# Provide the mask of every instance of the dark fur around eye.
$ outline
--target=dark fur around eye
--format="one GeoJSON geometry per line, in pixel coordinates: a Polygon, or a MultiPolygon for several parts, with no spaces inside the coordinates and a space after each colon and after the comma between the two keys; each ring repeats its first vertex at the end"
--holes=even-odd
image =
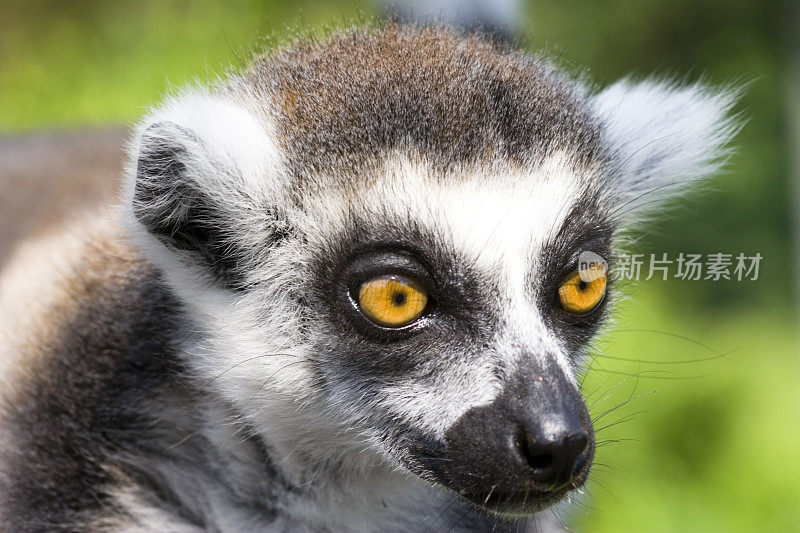
{"type": "Polygon", "coordinates": [[[535,291],[537,301],[543,316],[554,332],[566,341],[570,351],[576,352],[589,341],[596,332],[606,315],[609,300],[608,295],[613,288],[613,280],[610,275],[607,280],[606,296],[594,310],[585,314],[577,315],[564,310],[559,301],[558,289],[565,280],[576,271],[578,258],[582,251],[591,251],[600,255],[609,263],[609,270],[613,268],[613,259],[611,251],[611,243],[616,229],[615,225],[604,217],[603,197],[588,190],[586,196],[574,206],[561,229],[544,249],[541,258],[542,272],[532,273],[531,285],[535,291]]]}
{"type": "Polygon", "coordinates": [[[478,271],[472,263],[431,232],[410,222],[396,222],[386,227],[353,219],[348,231],[317,252],[318,260],[312,272],[316,288],[310,292],[319,296],[319,308],[329,317],[332,324],[345,336],[355,332],[366,342],[382,343],[400,341],[429,330],[446,336],[458,330],[462,336],[488,335],[495,317],[500,315],[495,307],[498,299],[493,296],[491,274],[478,271]],[[389,274],[397,274],[415,280],[428,290],[429,304],[421,319],[406,327],[396,328],[381,328],[368,321],[355,306],[354,292],[364,282],[375,277],[389,274]]]}

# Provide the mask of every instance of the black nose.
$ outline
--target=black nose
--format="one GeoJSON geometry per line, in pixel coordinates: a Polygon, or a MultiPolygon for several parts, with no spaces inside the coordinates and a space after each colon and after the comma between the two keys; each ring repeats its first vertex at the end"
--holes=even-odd
{"type": "Polygon", "coordinates": [[[584,401],[577,387],[555,363],[543,362],[530,356],[528,365],[507,378],[502,393],[491,403],[477,406],[465,412],[446,432],[439,449],[434,442],[429,442],[414,455],[416,461],[426,467],[423,473],[464,496],[482,508],[514,513],[535,512],[556,501],[570,490],[580,487],[587,480],[594,453],[594,440],[591,420],[584,401]]]}
{"type": "Polygon", "coordinates": [[[520,426],[514,440],[514,445],[521,461],[530,469],[530,479],[544,491],[554,491],[567,485],[573,477],[586,463],[589,444],[589,434],[581,428],[572,428],[568,425],[550,420],[545,421],[520,426]]]}

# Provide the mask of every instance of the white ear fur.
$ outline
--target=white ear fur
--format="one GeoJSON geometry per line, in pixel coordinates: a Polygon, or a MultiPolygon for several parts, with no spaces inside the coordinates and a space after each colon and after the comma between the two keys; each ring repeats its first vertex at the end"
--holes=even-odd
{"type": "Polygon", "coordinates": [[[127,199],[132,200],[133,187],[137,178],[135,166],[143,151],[157,149],[157,146],[143,146],[161,141],[183,144],[188,141],[197,150],[188,149],[182,161],[187,168],[186,177],[192,181],[194,186],[205,193],[224,198],[229,194],[245,193],[262,198],[273,198],[276,192],[276,178],[280,171],[280,156],[277,144],[264,125],[245,109],[228,98],[198,90],[181,94],[168,100],[161,106],[150,113],[138,126],[130,149],[132,166],[127,173],[126,192],[130,194],[127,199]],[[165,135],[174,137],[176,133],[184,133],[183,138],[159,138],[165,135]],[[158,131],[160,124],[168,125],[162,131],[158,131]]]}
{"type": "Polygon", "coordinates": [[[629,80],[622,80],[604,90],[594,98],[595,109],[605,126],[606,139],[618,158],[611,180],[622,209],[627,214],[677,195],[687,187],[719,170],[729,152],[727,145],[739,128],[739,121],[729,113],[738,95],[738,91],[729,89],[717,90],[698,84],[683,86],[651,80],[636,83],[629,80]]]}
{"type": "Polygon", "coordinates": [[[268,122],[253,114],[229,95],[218,95],[199,90],[176,96],[152,112],[141,122],[131,143],[129,164],[126,174],[124,211],[133,233],[149,256],[164,267],[182,257],[187,269],[195,268],[192,252],[204,260],[202,272],[213,270],[217,278],[223,269],[229,270],[224,261],[234,261],[233,244],[243,253],[252,254],[257,252],[274,229],[282,225],[268,208],[280,204],[285,188],[281,158],[277,142],[270,132],[268,122]]]}

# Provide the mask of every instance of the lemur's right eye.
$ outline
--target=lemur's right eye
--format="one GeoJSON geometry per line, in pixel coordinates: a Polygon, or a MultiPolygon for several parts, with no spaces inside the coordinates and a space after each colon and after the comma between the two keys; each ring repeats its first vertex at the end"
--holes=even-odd
{"type": "Polygon", "coordinates": [[[422,285],[412,280],[399,276],[389,275],[375,278],[365,282],[360,286],[357,296],[358,304],[363,313],[373,322],[383,327],[398,328],[411,324],[421,316],[428,303],[428,293],[422,285]]]}
{"type": "Polygon", "coordinates": [[[587,314],[596,309],[604,299],[607,285],[607,277],[603,274],[590,281],[586,281],[582,280],[579,273],[575,272],[559,286],[558,293],[560,302],[563,308],[569,312],[575,314],[587,314]]]}

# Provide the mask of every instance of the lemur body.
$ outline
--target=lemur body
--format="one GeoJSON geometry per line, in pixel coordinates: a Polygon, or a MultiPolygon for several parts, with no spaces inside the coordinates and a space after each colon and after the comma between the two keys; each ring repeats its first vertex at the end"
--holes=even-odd
{"type": "Polygon", "coordinates": [[[209,89],[195,89],[170,98],[142,121],[131,144],[122,222],[115,216],[81,226],[69,247],[59,239],[63,259],[37,282],[51,281],[47,305],[41,288],[28,298],[15,294],[34,267],[33,259],[18,259],[0,283],[0,310],[8,320],[0,355],[6,361],[0,437],[0,522],[10,531],[358,531],[481,530],[517,526],[585,482],[594,452],[591,424],[575,378],[588,344],[608,314],[614,280],[587,313],[568,312],[557,300],[582,250],[609,258],[633,211],[681,183],[712,173],[730,134],[730,95],[701,88],[622,82],[596,95],[564,77],[545,61],[443,30],[389,26],[335,35],[322,43],[298,44],[209,89]],[[369,307],[364,291],[377,281],[405,286],[403,297],[424,294],[424,310],[398,326],[369,307]]]}

